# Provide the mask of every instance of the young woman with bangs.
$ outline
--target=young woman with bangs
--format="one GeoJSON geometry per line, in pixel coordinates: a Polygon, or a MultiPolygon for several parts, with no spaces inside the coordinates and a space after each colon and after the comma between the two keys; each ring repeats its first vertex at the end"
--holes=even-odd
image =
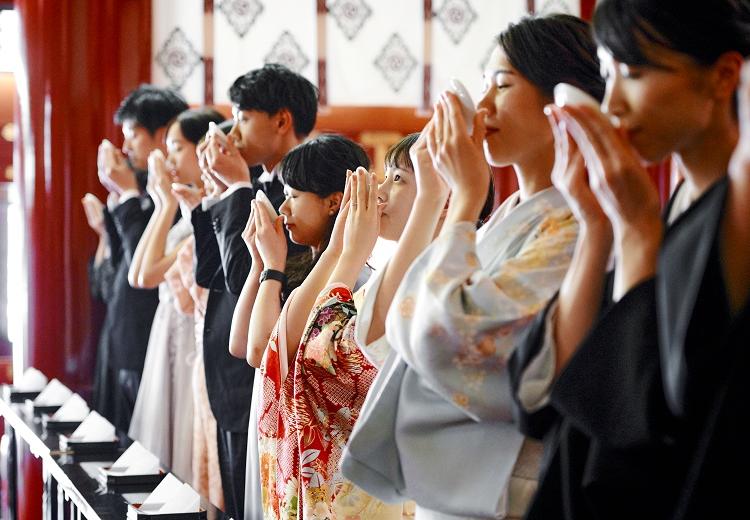
{"type": "Polygon", "coordinates": [[[727,192],[726,173],[739,136],[735,97],[743,58],[750,52],[748,5],[730,0],[711,4],[633,0],[602,0],[595,11],[593,24],[607,89],[601,111],[580,106],[549,109],[561,163],[555,181],[582,225],[572,266],[556,299],[536,320],[523,347],[511,359],[514,388],[524,432],[546,440],[548,456],[528,518],[606,519],[629,518],[680,518],[697,513],[689,504],[700,446],[728,371],[727,356],[737,347],[721,338],[734,319],[722,278],[717,229],[727,192]],[[681,163],[684,176],[661,217],[658,194],[642,163],[659,163],[670,156],[681,163]],[[546,376],[538,371],[534,393],[520,387],[530,367],[545,366],[546,376]],[[614,255],[614,273],[607,274],[610,254],[614,255]]]}

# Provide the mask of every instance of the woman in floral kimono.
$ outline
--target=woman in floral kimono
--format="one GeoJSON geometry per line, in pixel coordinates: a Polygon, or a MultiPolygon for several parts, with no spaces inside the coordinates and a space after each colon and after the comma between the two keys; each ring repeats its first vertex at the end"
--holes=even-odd
{"type": "Polygon", "coordinates": [[[406,272],[387,313],[385,333],[392,351],[379,373],[355,427],[343,461],[344,475],[372,494],[390,502],[411,498],[417,503],[416,518],[520,518],[534,490],[539,453],[538,446],[526,442],[513,423],[506,362],[532,320],[559,287],[570,262],[578,227],[563,197],[552,186],[550,177],[555,158],[552,133],[542,110],[551,101],[553,86],[560,82],[572,83],[601,99],[604,89],[587,23],[566,15],[523,19],[501,33],[487,68],[484,94],[478,105],[473,135],[468,135],[458,99],[448,92],[442,95],[425,133],[427,153],[451,191],[447,215],[439,236],[431,245],[405,234],[396,251],[414,260],[406,272]],[[476,225],[489,180],[487,161],[494,166],[514,165],[521,190],[511,196],[477,232],[476,225]]]}
{"type": "MultiPolygon", "coordinates": [[[[416,175],[409,153],[419,134],[412,134],[393,146],[386,155],[386,178],[377,190],[377,208],[372,186],[369,196],[362,188],[362,173],[357,173],[352,180],[352,200],[344,232],[343,251],[326,287],[320,292],[295,358],[293,372],[294,408],[300,456],[299,485],[303,514],[317,518],[401,518],[401,504],[388,506],[343,478],[339,466],[340,458],[368,391],[387,350],[375,346],[367,352],[362,351],[354,338],[358,312],[363,298],[369,291],[369,284],[353,294],[354,282],[368,257],[378,236],[387,240],[399,240],[407,221],[414,222],[412,211],[419,186],[424,197],[427,192],[445,202],[447,188],[429,163],[416,175]]],[[[442,206],[432,218],[437,220],[442,212],[442,206]]],[[[424,213],[417,213],[416,218],[427,217],[424,213]]]]}
{"type": "MultiPolygon", "coordinates": [[[[320,291],[328,280],[342,249],[342,229],[345,212],[337,220],[339,231],[331,230],[342,200],[347,168],[352,170],[361,165],[370,166],[362,147],[340,136],[323,135],[290,151],[281,163],[281,171],[286,184],[287,199],[279,210],[293,242],[310,246],[317,263],[302,284],[290,295],[281,310],[279,301],[284,277],[265,278],[262,274],[250,321],[247,354],[250,365],[260,366],[262,378],[257,404],[257,421],[260,482],[263,513],[266,518],[290,518],[304,515],[302,501],[298,500],[299,468],[300,461],[293,407],[293,378],[289,368],[293,360],[311,310],[320,291]]],[[[273,222],[265,209],[256,202],[253,209],[255,224],[255,242],[265,271],[283,272],[286,267],[286,242],[281,228],[282,217],[273,222]]]]}

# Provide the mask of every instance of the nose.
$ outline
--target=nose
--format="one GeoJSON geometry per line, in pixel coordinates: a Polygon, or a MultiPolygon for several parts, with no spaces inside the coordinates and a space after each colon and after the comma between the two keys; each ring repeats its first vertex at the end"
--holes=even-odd
{"type": "Polygon", "coordinates": [[[287,218],[290,214],[288,200],[289,199],[285,200],[284,201],[279,208],[279,213],[287,218]]]}
{"type": "Polygon", "coordinates": [[[387,177],[382,183],[378,185],[377,194],[378,202],[382,204],[387,203],[389,199],[389,194],[391,185],[391,181],[387,177]]]}
{"type": "Polygon", "coordinates": [[[235,143],[236,144],[240,142],[241,142],[241,134],[239,129],[239,125],[237,121],[235,121],[228,135],[228,136],[232,138],[235,143]]]}
{"type": "Polygon", "coordinates": [[[132,146],[131,142],[129,138],[126,138],[123,143],[122,147],[121,151],[122,150],[123,154],[128,155],[132,150],[132,146]]]}
{"type": "Polygon", "coordinates": [[[627,110],[627,105],[622,90],[621,81],[618,76],[620,74],[616,74],[608,80],[606,84],[605,94],[601,104],[601,110],[612,120],[614,124],[618,125],[620,120],[627,110]]]}
{"type": "Polygon", "coordinates": [[[478,102],[476,106],[477,110],[483,109],[487,110],[488,115],[494,114],[494,105],[493,101],[495,89],[494,90],[491,85],[482,95],[478,102]]]}

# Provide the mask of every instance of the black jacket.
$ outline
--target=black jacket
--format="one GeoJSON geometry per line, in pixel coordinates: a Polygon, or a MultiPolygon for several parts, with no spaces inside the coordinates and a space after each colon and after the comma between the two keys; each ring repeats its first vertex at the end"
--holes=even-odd
{"type": "MultiPolygon", "coordinates": [[[[249,366],[245,360],[233,357],[229,352],[229,337],[234,309],[251,267],[251,257],[241,236],[250,214],[250,203],[254,195],[254,189],[240,188],[226,198],[217,202],[206,211],[196,207],[192,214],[196,252],[196,283],[209,289],[203,336],[203,353],[208,396],[212,411],[220,428],[227,431],[246,432],[248,426],[255,369],[249,366]]],[[[260,184],[277,210],[284,200],[283,185],[277,179],[271,183],[260,184]]],[[[288,242],[290,255],[305,251],[304,247],[288,242]]]]}
{"type": "Polygon", "coordinates": [[[114,277],[107,304],[107,314],[102,333],[109,345],[109,366],[113,369],[126,369],[142,372],[151,326],[158,301],[158,289],[133,289],[128,282],[128,273],[136,247],[153,211],[153,202],[146,196],[129,199],[115,208],[112,212],[105,211],[105,226],[107,230],[111,253],[108,268],[114,268],[114,277]]]}

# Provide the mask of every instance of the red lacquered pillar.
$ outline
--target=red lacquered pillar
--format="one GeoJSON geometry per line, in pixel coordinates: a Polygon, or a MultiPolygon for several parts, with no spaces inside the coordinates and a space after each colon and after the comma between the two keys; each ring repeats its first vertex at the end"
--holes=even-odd
{"type": "MultiPolygon", "coordinates": [[[[121,98],[140,83],[149,81],[151,58],[151,0],[14,0],[20,20],[21,44],[20,49],[21,69],[16,77],[18,138],[14,150],[16,178],[25,225],[25,259],[28,294],[26,365],[35,366],[51,378],[56,377],[74,390],[86,394],[91,384],[99,328],[88,290],[87,263],[96,245],[96,237],[87,225],[79,200],[89,191],[105,197],[96,175],[96,153],[98,144],[104,136],[117,143],[122,139],[111,118],[121,98]]],[[[32,519],[41,516],[41,475],[30,476],[34,469],[18,474],[25,483],[36,482],[39,488],[27,484],[20,499],[19,518],[32,519]]]]}

